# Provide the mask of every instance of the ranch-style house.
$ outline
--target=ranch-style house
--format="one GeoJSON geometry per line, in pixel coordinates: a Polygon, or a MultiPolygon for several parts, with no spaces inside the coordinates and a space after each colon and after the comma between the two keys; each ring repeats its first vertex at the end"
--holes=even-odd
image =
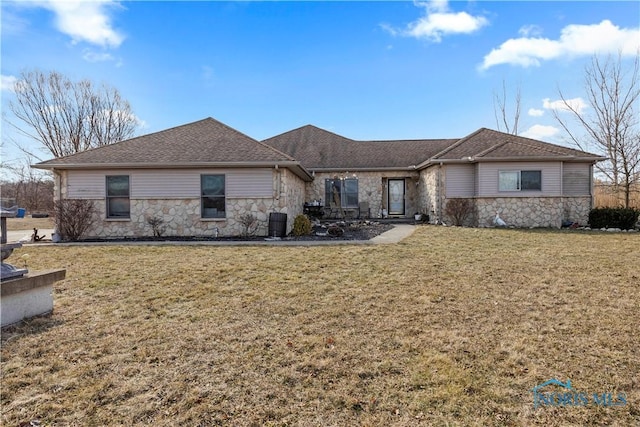
{"type": "Polygon", "coordinates": [[[560,227],[564,221],[585,223],[593,201],[593,165],[605,158],[586,152],[483,128],[461,139],[358,141],[309,125],[260,141],[254,139],[212,118],[202,120],[68,156],[39,163],[33,167],[51,170],[55,178],[55,199],[88,199],[94,202],[97,214],[87,237],[130,237],[152,235],[148,218],[159,217],[165,222],[167,236],[232,236],[242,233],[241,218],[247,214],[255,216],[261,225],[259,234],[267,236],[270,213],[287,213],[287,233],[291,228],[295,217],[310,205],[323,217],[412,218],[417,213],[428,215],[432,223],[451,222],[445,213],[448,200],[459,198],[472,199],[476,210],[468,225],[491,226],[497,213],[510,225],[518,227],[560,227]]]}

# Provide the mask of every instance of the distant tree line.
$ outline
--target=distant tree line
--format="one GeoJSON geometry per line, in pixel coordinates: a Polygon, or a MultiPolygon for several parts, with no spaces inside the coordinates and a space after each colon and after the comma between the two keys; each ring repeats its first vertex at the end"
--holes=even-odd
{"type": "Polygon", "coordinates": [[[3,177],[0,181],[0,194],[3,200],[13,200],[18,207],[26,209],[29,214],[38,213],[52,213],[54,205],[54,183],[50,176],[39,171],[34,170],[27,165],[11,166],[3,165],[3,168],[10,169],[11,174],[11,178],[3,177]]]}

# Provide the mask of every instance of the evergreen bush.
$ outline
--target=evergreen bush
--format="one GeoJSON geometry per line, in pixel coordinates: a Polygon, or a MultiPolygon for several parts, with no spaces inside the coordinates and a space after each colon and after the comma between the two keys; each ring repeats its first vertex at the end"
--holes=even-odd
{"type": "Polygon", "coordinates": [[[311,234],[312,228],[311,222],[307,216],[303,214],[295,216],[293,228],[293,234],[296,236],[300,236],[307,235],[311,234]]]}
{"type": "Polygon", "coordinates": [[[591,228],[609,228],[632,229],[634,228],[640,215],[640,211],[632,208],[625,208],[619,207],[615,208],[609,207],[593,208],[589,214],[589,224],[591,228]]]}

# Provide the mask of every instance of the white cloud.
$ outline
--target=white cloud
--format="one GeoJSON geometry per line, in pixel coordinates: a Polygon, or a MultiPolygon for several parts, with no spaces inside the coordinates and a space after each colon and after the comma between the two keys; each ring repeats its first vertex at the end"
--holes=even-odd
{"type": "Polygon", "coordinates": [[[98,62],[113,61],[115,60],[114,56],[109,53],[105,52],[96,52],[89,50],[85,50],[83,54],[83,59],[89,62],[98,62]]]}
{"type": "Polygon", "coordinates": [[[121,120],[126,121],[131,121],[135,122],[137,126],[144,129],[148,127],[147,123],[142,119],[134,114],[135,113],[125,112],[121,110],[105,110],[107,109],[101,111],[104,119],[111,117],[112,120],[117,121],[121,120]]]}
{"type": "Polygon", "coordinates": [[[537,109],[533,108],[530,108],[528,111],[528,115],[534,117],[540,117],[544,115],[544,110],[537,109]]]}
{"type": "Polygon", "coordinates": [[[543,99],[543,108],[550,110],[567,111],[575,110],[578,114],[582,114],[584,110],[589,107],[587,103],[580,97],[571,99],[567,99],[566,102],[562,100],[558,100],[552,101],[548,98],[543,99]]]}
{"type": "Polygon", "coordinates": [[[528,129],[520,134],[520,136],[535,139],[542,140],[550,138],[554,136],[560,132],[560,129],[553,126],[543,125],[533,125],[528,129]]]}
{"type": "Polygon", "coordinates": [[[604,20],[600,23],[591,25],[569,25],[562,29],[559,40],[537,37],[525,37],[510,39],[506,41],[485,56],[480,69],[485,70],[495,65],[504,64],[519,65],[523,67],[539,66],[542,61],[555,59],[563,57],[588,56],[597,53],[620,53],[625,56],[636,55],[640,47],[640,28],[621,28],[612,24],[610,20],[604,20]]]}
{"type": "Polygon", "coordinates": [[[448,2],[443,0],[436,0],[425,3],[415,3],[417,6],[425,8],[425,15],[417,20],[407,25],[406,29],[402,30],[397,30],[387,25],[382,26],[393,35],[400,35],[429,40],[435,42],[440,42],[443,36],[454,34],[469,34],[474,32],[485,26],[489,23],[485,17],[481,16],[473,16],[466,12],[451,12],[448,7],[448,2]]]}
{"type": "Polygon", "coordinates": [[[520,35],[524,37],[539,36],[542,34],[542,28],[536,25],[527,25],[522,27],[521,27],[518,32],[520,35]]]}
{"type": "Polygon", "coordinates": [[[0,90],[3,91],[9,91],[13,92],[14,90],[14,86],[17,81],[17,77],[10,75],[0,75],[0,90]]]}
{"type": "Polygon", "coordinates": [[[58,30],[72,37],[74,42],[82,41],[101,46],[114,48],[119,46],[125,38],[121,32],[113,28],[109,11],[114,7],[121,7],[119,2],[108,0],[76,1],[56,0],[35,1],[35,5],[42,7],[54,12],[56,19],[56,26],[58,30]]]}

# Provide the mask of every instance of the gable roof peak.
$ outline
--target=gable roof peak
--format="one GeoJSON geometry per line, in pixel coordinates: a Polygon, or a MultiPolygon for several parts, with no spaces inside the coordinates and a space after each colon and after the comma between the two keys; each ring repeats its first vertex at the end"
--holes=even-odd
{"type": "Polygon", "coordinates": [[[215,164],[241,164],[248,165],[298,163],[290,156],[273,147],[246,135],[215,119],[208,117],[200,120],[118,142],[67,156],[38,163],[37,167],[47,168],[58,167],[104,167],[108,166],[119,167],[148,167],[152,166],[163,167],[215,164]]]}

